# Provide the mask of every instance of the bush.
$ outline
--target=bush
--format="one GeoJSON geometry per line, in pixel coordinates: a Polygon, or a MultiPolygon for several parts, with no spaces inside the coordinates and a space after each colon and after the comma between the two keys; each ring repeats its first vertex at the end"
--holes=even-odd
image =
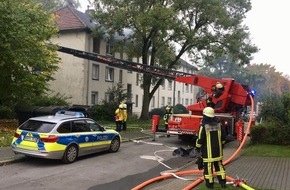
{"type": "Polygon", "coordinates": [[[186,109],[186,107],[181,104],[176,104],[178,105],[174,106],[173,113],[176,114],[186,114],[190,112],[186,109]]]}
{"type": "Polygon", "coordinates": [[[264,144],[283,145],[290,145],[290,127],[286,125],[284,126],[277,126],[274,121],[273,123],[267,123],[267,125],[262,125],[264,124],[257,125],[252,128],[251,129],[251,142],[255,144],[264,144]]]}
{"type": "Polygon", "coordinates": [[[115,121],[115,114],[116,106],[112,104],[105,103],[102,105],[95,105],[91,107],[92,117],[94,120],[99,121],[115,121]]]}
{"type": "Polygon", "coordinates": [[[149,113],[149,118],[152,118],[152,115],[159,115],[161,119],[164,115],[165,113],[165,107],[162,108],[158,108],[152,109],[149,113]]]}
{"type": "Polygon", "coordinates": [[[0,106],[0,119],[11,119],[15,118],[14,112],[15,111],[10,108],[6,106],[0,106]]]}

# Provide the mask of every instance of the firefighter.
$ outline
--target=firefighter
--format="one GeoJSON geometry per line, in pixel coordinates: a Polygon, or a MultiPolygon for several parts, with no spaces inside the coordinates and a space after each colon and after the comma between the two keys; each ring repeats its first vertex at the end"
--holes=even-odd
{"type": "Polygon", "coordinates": [[[212,97],[208,97],[206,103],[207,107],[211,107],[214,108],[215,104],[212,99],[212,97]]]}
{"type": "MultiPolygon", "coordinates": [[[[173,113],[173,109],[172,106],[168,105],[167,105],[165,109],[166,111],[163,117],[164,122],[165,126],[165,129],[167,133],[168,127],[168,121],[171,117],[173,113]]],[[[170,135],[167,135],[168,138],[170,135]]]]}
{"type": "Polygon", "coordinates": [[[120,112],[121,108],[120,110],[120,105],[116,108],[115,113],[115,119],[116,127],[116,131],[120,132],[121,130],[122,124],[122,120],[120,112]]]}
{"type": "Polygon", "coordinates": [[[217,82],[215,86],[215,91],[213,95],[213,97],[218,98],[221,96],[224,90],[224,86],[219,82],[217,82]]]}
{"type": "Polygon", "coordinates": [[[126,131],[126,127],[127,113],[127,104],[123,101],[121,101],[119,106],[120,110],[121,120],[122,118],[121,122],[122,130],[126,131]]]}
{"type": "Polygon", "coordinates": [[[226,137],[225,132],[218,120],[215,116],[214,109],[210,107],[206,107],[203,111],[203,118],[198,133],[198,137],[196,141],[196,148],[197,152],[201,153],[203,164],[203,168],[199,166],[199,169],[204,169],[204,176],[207,188],[213,188],[214,180],[213,169],[213,165],[215,168],[216,174],[219,182],[222,188],[226,188],[226,173],[224,167],[222,163],[223,155],[223,144],[225,143],[226,137]]]}

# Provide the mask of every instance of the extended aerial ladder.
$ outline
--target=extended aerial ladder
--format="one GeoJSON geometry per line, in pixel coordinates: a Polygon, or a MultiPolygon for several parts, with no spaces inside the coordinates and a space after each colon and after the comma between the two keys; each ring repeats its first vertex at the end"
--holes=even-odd
{"type": "Polygon", "coordinates": [[[65,53],[70,54],[77,57],[86,59],[103,63],[113,67],[115,67],[127,70],[141,73],[150,74],[157,77],[161,77],[172,80],[179,76],[183,77],[193,75],[191,74],[174,70],[166,69],[165,68],[148,65],[143,64],[125,60],[115,58],[111,56],[106,56],[95,53],[92,53],[74,49],[66,47],[60,46],[59,47],[58,51],[61,52],[65,53]]]}

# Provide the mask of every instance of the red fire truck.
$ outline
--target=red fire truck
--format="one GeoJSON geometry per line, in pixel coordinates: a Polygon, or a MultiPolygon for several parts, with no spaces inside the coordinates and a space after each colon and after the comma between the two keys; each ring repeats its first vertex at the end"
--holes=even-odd
{"type": "Polygon", "coordinates": [[[228,78],[216,79],[208,77],[197,75],[191,75],[193,76],[176,77],[175,80],[189,85],[192,85],[201,87],[203,92],[204,97],[198,98],[198,102],[187,107],[189,114],[173,114],[171,119],[168,122],[168,129],[167,133],[179,135],[180,139],[186,139],[190,138],[195,137],[198,131],[202,117],[202,110],[208,106],[210,99],[211,105],[215,110],[217,117],[219,117],[225,127],[229,135],[235,135],[235,130],[236,122],[241,121],[243,113],[245,112],[246,107],[251,105],[250,97],[248,96],[253,95],[249,87],[236,82],[232,78],[228,78]],[[218,90],[217,83],[223,87],[221,92],[220,92],[219,96],[215,96],[218,90]]]}

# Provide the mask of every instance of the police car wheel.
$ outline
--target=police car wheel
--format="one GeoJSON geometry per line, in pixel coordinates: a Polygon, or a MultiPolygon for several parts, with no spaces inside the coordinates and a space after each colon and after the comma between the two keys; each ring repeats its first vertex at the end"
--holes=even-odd
{"type": "Polygon", "coordinates": [[[78,155],[78,149],[76,145],[71,145],[68,147],[67,148],[64,154],[62,161],[67,164],[72,163],[75,161],[78,155]]]}
{"type": "Polygon", "coordinates": [[[109,151],[112,152],[117,152],[119,150],[120,146],[120,138],[119,137],[115,137],[111,142],[111,143],[109,151]]]}

